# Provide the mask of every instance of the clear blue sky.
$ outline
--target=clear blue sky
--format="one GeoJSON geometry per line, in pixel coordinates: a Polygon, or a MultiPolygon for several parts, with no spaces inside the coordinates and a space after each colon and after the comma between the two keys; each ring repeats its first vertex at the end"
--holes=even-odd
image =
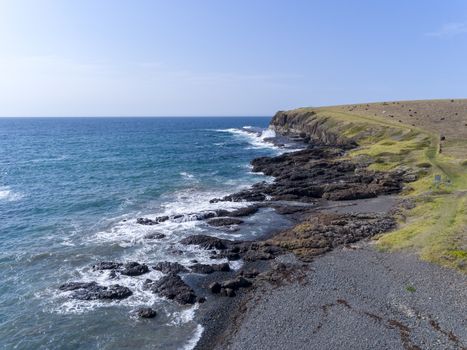
{"type": "Polygon", "coordinates": [[[116,0],[0,0],[0,116],[133,115],[271,115],[277,110],[297,107],[399,99],[450,98],[467,97],[467,0],[323,0],[309,1],[237,0],[233,1],[209,0],[122,1],[116,0]]]}

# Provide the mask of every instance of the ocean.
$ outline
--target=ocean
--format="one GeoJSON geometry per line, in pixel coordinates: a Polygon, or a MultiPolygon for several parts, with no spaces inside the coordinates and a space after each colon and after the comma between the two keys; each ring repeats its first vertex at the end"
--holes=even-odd
{"type": "MultiPolygon", "coordinates": [[[[247,219],[238,231],[231,232],[210,227],[203,221],[195,220],[192,214],[220,208],[237,208],[249,204],[227,202],[209,203],[210,199],[230,194],[260,181],[272,181],[263,175],[252,173],[249,163],[254,157],[275,155],[284,151],[264,140],[275,133],[267,128],[270,118],[263,117],[184,118],[0,118],[0,348],[12,349],[192,349],[204,328],[195,320],[198,306],[180,306],[142,288],[145,278],[156,280],[164,274],[155,270],[138,277],[119,276],[117,282],[106,272],[92,270],[91,265],[101,261],[137,261],[151,266],[160,261],[176,261],[188,266],[193,259],[207,263],[211,262],[206,251],[177,243],[183,237],[200,233],[233,239],[252,239],[287,223],[270,209],[264,209],[247,219]],[[117,283],[133,290],[133,295],[121,301],[87,301],[71,299],[69,292],[62,292],[57,288],[67,281],[95,281],[104,286],[117,283]],[[183,214],[182,218],[151,226],[136,224],[136,218],[183,214]],[[136,315],[137,308],[154,307],[158,314],[153,320],[141,319],[136,315]],[[163,233],[165,237],[159,240],[149,239],[151,233],[163,233]]],[[[231,269],[239,268],[242,262],[231,262],[231,269]]]]}

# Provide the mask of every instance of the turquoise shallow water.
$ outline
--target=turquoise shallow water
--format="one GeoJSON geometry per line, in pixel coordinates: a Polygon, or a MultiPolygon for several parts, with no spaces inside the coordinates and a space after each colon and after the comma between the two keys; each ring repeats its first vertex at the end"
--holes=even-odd
{"type": "Polygon", "coordinates": [[[180,307],[142,289],[144,278],[161,278],[157,271],[138,277],[121,277],[117,282],[133,289],[133,296],[120,302],[76,301],[56,289],[60,284],[69,281],[96,281],[104,285],[114,283],[108,275],[92,271],[91,264],[104,260],[128,261],[133,260],[150,264],[166,260],[188,264],[190,260],[209,261],[206,253],[177,243],[184,235],[204,233],[235,238],[255,238],[270,228],[285,224],[270,211],[264,210],[248,220],[241,230],[232,234],[209,228],[205,223],[191,220],[188,214],[220,207],[234,207],[248,203],[226,203],[210,204],[209,199],[227,194],[266,178],[250,172],[249,161],[257,156],[278,154],[278,150],[262,140],[271,133],[253,134],[240,129],[245,126],[257,127],[259,132],[268,126],[269,118],[5,118],[0,120],[0,346],[7,349],[135,349],[175,349],[192,347],[202,330],[195,320],[196,307],[180,307]],[[151,217],[164,214],[186,214],[183,220],[150,227],[136,224],[135,219],[139,216],[151,217]],[[139,320],[134,313],[139,306],[152,306],[160,313],[155,320],[139,320]],[[154,232],[166,233],[166,238],[157,242],[146,239],[146,234],[154,232]]]}

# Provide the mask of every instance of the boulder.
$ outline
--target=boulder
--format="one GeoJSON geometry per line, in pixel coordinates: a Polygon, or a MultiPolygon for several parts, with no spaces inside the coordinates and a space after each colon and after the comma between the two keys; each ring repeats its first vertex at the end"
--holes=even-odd
{"type": "Polygon", "coordinates": [[[71,291],[79,289],[88,289],[97,286],[97,283],[95,282],[68,282],[59,286],[59,289],[63,291],[71,291]]]}
{"type": "Polygon", "coordinates": [[[256,213],[259,209],[258,206],[248,206],[250,207],[240,208],[235,210],[228,213],[229,214],[224,216],[236,217],[240,217],[252,215],[256,213]]]}
{"type": "Polygon", "coordinates": [[[235,218],[215,218],[207,221],[207,222],[209,225],[217,227],[234,225],[238,225],[244,222],[243,221],[243,220],[235,218]]]}
{"type": "Polygon", "coordinates": [[[148,218],[137,218],[136,222],[139,224],[144,225],[154,225],[159,224],[159,222],[155,220],[152,220],[148,218]]]}
{"type": "Polygon", "coordinates": [[[166,274],[170,273],[174,273],[175,274],[188,272],[188,269],[182,265],[177,262],[160,262],[153,266],[153,269],[160,271],[166,274]]]}
{"type": "Polygon", "coordinates": [[[180,243],[186,245],[197,245],[205,249],[211,250],[212,249],[217,249],[222,250],[227,248],[231,242],[231,241],[226,240],[210,236],[204,235],[195,235],[193,236],[189,236],[181,240],[180,243]]]}
{"type": "Polygon", "coordinates": [[[211,292],[215,294],[220,293],[221,289],[221,285],[217,282],[212,282],[214,283],[211,283],[208,287],[211,292]]]}
{"type": "Polygon", "coordinates": [[[149,308],[142,308],[138,309],[137,313],[139,317],[144,318],[154,318],[157,314],[157,312],[151,308],[147,307],[149,308]]]}
{"type": "Polygon", "coordinates": [[[240,288],[245,288],[251,286],[252,284],[250,281],[245,278],[241,276],[240,276],[233,279],[227,280],[222,282],[221,285],[222,288],[236,290],[240,288]]]}
{"type": "Polygon", "coordinates": [[[70,282],[60,286],[59,289],[65,291],[75,291],[71,296],[72,298],[82,300],[89,300],[106,299],[117,300],[124,299],[132,295],[132,292],[129,288],[116,284],[108,286],[103,286],[99,285],[95,282],[70,282]]]}
{"type": "Polygon", "coordinates": [[[136,262],[130,262],[125,264],[124,265],[122,271],[121,269],[121,274],[129,276],[138,276],[143,274],[149,272],[149,267],[145,264],[140,264],[136,262]]]}
{"type": "Polygon", "coordinates": [[[100,262],[92,266],[93,270],[115,270],[120,268],[124,265],[121,263],[113,262],[103,261],[105,262],[100,262]]]}
{"type": "Polygon", "coordinates": [[[156,281],[146,280],[145,285],[154,293],[156,293],[168,299],[173,300],[181,304],[193,304],[197,301],[197,297],[192,289],[182,280],[180,276],[171,273],[156,281]]]}
{"type": "Polygon", "coordinates": [[[152,233],[145,235],[144,238],[147,239],[161,239],[166,237],[166,235],[162,233],[152,233]]]}
{"type": "Polygon", "coordinates": [[[200,264],[198,263],[190,266],[191,271],[195,273],[206,274],[210,274],[219,271],[226,272],[230,271],[230,267],[228,263],[218,264],[209,265],[205,264],[200,264]]]}

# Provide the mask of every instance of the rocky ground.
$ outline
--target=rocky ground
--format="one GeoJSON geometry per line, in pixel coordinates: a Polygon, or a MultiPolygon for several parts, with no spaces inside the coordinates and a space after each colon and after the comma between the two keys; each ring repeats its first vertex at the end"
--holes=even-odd
{"type": "Polygon", "coordinates": [[[377,251],[368,243],[358,243],[346,247],[342,247],[316,259],[304,269],[301,263],[291,260],[290,266],[295,266],[295,271],[301,269],[302,274],[281,285],[266,282],[249,294],[232,326],[213,348],[220,349],[402,349],[410,350],[425,349],[467,349],[467,281],[465,276],[454,271],[420,261],[415,255],[382,253],[377,251]]]}

